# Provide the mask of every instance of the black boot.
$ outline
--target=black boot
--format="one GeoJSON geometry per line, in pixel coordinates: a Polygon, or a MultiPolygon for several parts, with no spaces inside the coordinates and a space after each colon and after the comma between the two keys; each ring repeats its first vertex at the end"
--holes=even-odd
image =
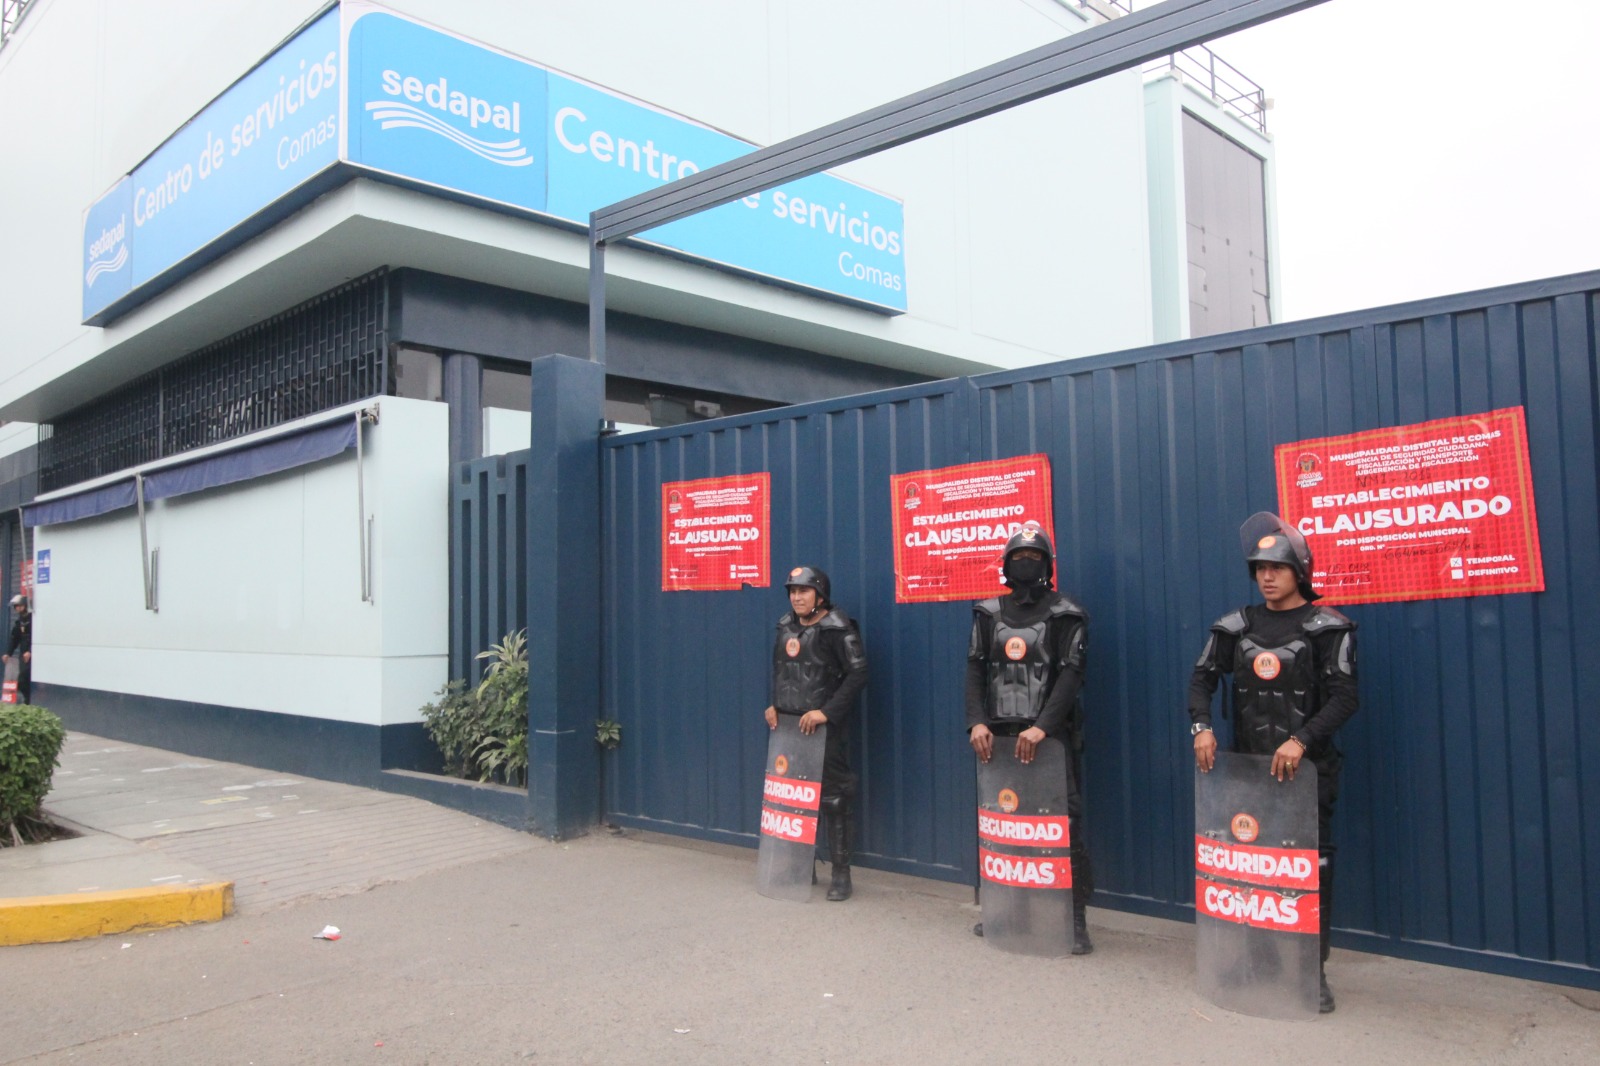
{"type": "Polygon", "coordinates": [[[827,901],[844,901],[850,899],[853,891],[850,870],[852,836],[848,810],[839,810],[828,815],[828,830],[832,878],[826,897],[827,901]]]}
{"type": "Polygon", "coordinates": [[[1086,904],[1075,899],[1073,904],[1074,944],[1071,954],[1076,955],[1089,955],[1095,950],[1087,928],[1086,919],[1086,904]]]}
{"type": "Polygon", "coordinates": [[[1324,969],[1321,975],[1320,980],[1319,1003],[1319,1013],[1326,1014],[1333,1013],[1336,1007],[1334,997],[1327,982],[1324,969]]]}

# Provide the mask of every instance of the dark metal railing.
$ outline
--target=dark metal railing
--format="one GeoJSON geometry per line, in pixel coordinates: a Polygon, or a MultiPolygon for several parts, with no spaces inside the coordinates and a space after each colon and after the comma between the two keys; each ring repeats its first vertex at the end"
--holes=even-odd
{"type": "Polygon", "coordinates": [[[1170,71],[1209,94],[1217,104],[1262,132],[1266,130],[1266,101],[1263,88],[1204,46],[1196,46],[1144,66],[1144,73],[1170,71]]]}
{"type": "MultiPolygon", "coordinates": [[[[1171,72],[1210,95],[1216,103],[1262,132],[1266,131],[1266,100],[1263,88],[1204,45],[1197,45],[1144,65],[1144,73],[1171,72]]],[[[1080,0],[1079,5],[1108,19],[1134,13],[1137,0],[1080,0]]]]}

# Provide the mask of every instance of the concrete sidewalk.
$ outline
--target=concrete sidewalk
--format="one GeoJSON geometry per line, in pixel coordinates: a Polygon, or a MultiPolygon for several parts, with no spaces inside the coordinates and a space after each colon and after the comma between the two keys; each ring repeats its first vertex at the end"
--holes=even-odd
{"type": "Polygon", "coordinates": [[[73,733],[68,737],[44,807],[57,821],[82,834],[76,839],[0,851],[0,945],[68,940],[136,929],[219,919],[236,908],[246,913],[309,896],[328,896],[536,846],[532,838],[417,799],[215,761],[73,733]]]}
{"type": "Polygon", "coordinates": [[[1600,1002],[1590,993],[1338,950],[1329,968],[1340,1010],[1311,1023],[1273,1023],[1226,1013],[1194,993],[1192,925],[1092,910],[1097,951],[1087,958],[1044,960],[1002,955],[968,932],[976,916],[969,889],[863,869],[850,903],[797,905],[769,901],[753,892],[754,852],[626,833],[553,844],[413,800],[74,736],[51,806],[167,863],[188,863],[238,884],[238,913],[224,922],[76,942],[0,948],[0,1063],[530,1063],[993,1063],[999,1061],[1229,1064],[1272,1059],[1309,1063],[1592,1063],[1600,1061],[1600,1002]],[[342,928],[339,942],[311,939],[327,923],[342,928]]]}

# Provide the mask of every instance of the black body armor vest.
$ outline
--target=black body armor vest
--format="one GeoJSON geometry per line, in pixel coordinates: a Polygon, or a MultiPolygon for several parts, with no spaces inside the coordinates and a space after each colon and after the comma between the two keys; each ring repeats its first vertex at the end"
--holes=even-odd
{"type": "Polygon", "coordinates": [[[1032,624],[1012,625],[1003,618],[1001,598],[983,601],[975,608],[989,615],[992,621],[992,635],[987,657],[986,717],[992,721],[1032,722],[1039,717],[1049,691],[1061,664],[1053,659],[1046,640],[1051,620],[1058,618],[1085,618],[1084,612],[1065,597],[1058,597],[1045,616],[1032,624]]]}
{"type": "Polygon", "coordinates": [[[774,705],[779,712],[797,714],[821,708],[845,676],[830,659],[821,653],[822,631],[829,629],[850,629],[851,622],[839,608],[832,608],[824,618],[809,626],[802,625],[792,612],[783,616],[778,623],[776,664],[774,682],[774,705]]]}
{"type": "Polygon", "coordinates": [[[1268,646],[1246,631],[1247,624],[1243,611],[1236,611],[1224,617],[1212,628],[1237,638],[1232,668],[1236,742],[1240,751],[1256,754],[1271,754],[1319,710],[1321,699],[1318,671],[1311,643],[1312,633],[1352,628],[1352,624],[1336,611],[1318,607],[1302,623],[1301,632],[1279,646],[1268,646]]]}

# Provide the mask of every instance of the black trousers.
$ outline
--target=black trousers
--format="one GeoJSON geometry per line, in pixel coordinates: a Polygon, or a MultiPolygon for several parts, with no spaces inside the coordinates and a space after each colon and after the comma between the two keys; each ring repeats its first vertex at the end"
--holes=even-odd
{"type": "Polygon", "coordinates": [[[847,809],[853,805],[858,779],[850,764],[850,749],[848,727],[829,725],[826,737],[822,781],[823,798],[841,797],[847,809]]]}
{"type": "Polygon", "coordinates": [[[1336,846],[1332,843],[1331,822],[1339,792],[1343,758],[1336,749],[1321,755],[1314,763],[1318,769],[1319,877],[1321,957],[1324,963],[1328,960],[1330,952],[1331,914],[1333,903],[1336,846]]]}
{"type": "Polygon", "coordinates": [[[1092,896],[1094,885],[1093,871],[1087,836],[1087,822],[1084,812],[1082,751],[1069,740],[1067,744],[1072,772],[1072,779],[1067,799],[1067,808],[1071,838],[1070,859],[1073,881],[1073,897],[1075,905],[1086,905],[1092,896]]]}

